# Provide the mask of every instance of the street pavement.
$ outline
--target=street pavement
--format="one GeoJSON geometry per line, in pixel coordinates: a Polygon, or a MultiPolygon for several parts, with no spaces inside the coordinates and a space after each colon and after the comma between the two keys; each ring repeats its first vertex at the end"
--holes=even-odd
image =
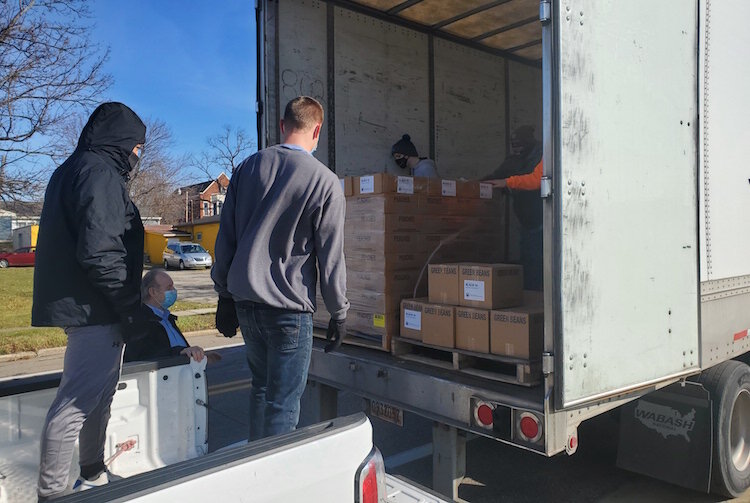
{"type": "MultiPolygon", "coordinates": [[[[459,491],[460,500],[473,503],[516,502],[568,502],[627,503],[631,502],[660,503],[703,503],[723,501],[723,498],[698,493],[619,469],[615,465],[618,433],[616,411],[584,422],[579,429],[580,446],[574,456],[561,455],[548,458],[484,438],[471,436],[467,444],[467,476],[459,491]]],[[[246,439],[248,426],[249,382],[241,336],[228,340],[212,330],[188,338],[190,343],[207,349],[217,348],[224,360],[207,367],[209,390],[209,447],[211,451],[246,439]]],[[[383,454],[389,473],[402,475],[427,487],[432,487],[431,422],[406,411],[403,428],[372,418],[375,443],[383,454]]],[[[208,271],[170,271],[182,299],[209,302],[214,298],[208,271]]],[[[0,377],[7,377],[62,369],[62,351],[53,351],[33,359],[0,363],[0,377]]],[[[365,410],[364,400],[350,393],[340,393],[338,415],[345,415],[365,410]]],[[[314,422],[313,404],[307,393],[303,398],[300,426],[314,422]]],[[[733,501],[750,503],[750,493],[733,501]]]]}

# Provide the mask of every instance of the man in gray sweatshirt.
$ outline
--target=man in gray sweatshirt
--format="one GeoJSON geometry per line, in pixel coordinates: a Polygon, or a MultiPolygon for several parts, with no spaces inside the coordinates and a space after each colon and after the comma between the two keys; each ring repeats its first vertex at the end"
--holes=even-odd
{"type": "Polygon", "coordinates": [[[220,227],[215,246],[215,262],[211,275],[220,298],[216,316],[217,329],[228,337],[235,335],[238,325],[244,338],[251,375],[250,441],[295,430],[299,418],[300,398],[305,388],[312,346],[312,314],[315,310],[316,284],[319,270],[321,291],[326,307],[331,314],[326,351],[337,349],[345,335],[344,322],[349,305],[346,295],[346,273],[343,249],[344,233],[345,199],[337,176],[311,155],[317,146],[323,121],[323,107],[310,97],[298,97],[288,103],[280,125],[284,143],[264,149],[246,159],[233,173],[221,214],[220,227]]]}

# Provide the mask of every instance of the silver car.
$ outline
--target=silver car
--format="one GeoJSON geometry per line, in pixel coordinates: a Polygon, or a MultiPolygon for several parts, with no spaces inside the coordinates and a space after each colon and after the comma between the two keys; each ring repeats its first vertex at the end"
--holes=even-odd
{"type": "Polygon", "coordinates": [[[188,268],[210,268],[212,265],[212,257],[200,244],[180,242],[180,243],[169,243],[163,252],[163,263],[165,270],[171,267],[175,267],[181,270],[188,268]]]}

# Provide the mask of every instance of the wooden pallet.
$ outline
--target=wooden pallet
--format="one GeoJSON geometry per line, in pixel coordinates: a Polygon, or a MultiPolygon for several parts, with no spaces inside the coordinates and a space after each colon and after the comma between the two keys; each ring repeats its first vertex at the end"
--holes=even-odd
{"type": "Polygon", "coordinates": [[[484,378],[529,387],[539,384],[541,380],[541,363],[522,359],[491,354],[480,353],[454,348],[441,347],[423,343],[417,340],[399,337],[391,339],[391,350],[392,354],[402,359],[417,362],[484,378]]]}

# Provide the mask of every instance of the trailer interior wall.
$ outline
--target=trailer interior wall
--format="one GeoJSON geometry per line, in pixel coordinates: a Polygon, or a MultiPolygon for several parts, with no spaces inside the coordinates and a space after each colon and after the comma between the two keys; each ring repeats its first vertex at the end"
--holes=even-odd
{"type": "Polygon", "coordinates": [[[750,172],[748,168],[747,140],[750,136],[750,94],[750,73],[747,68],[750,34],[743,23],[750,13],[750,6],[745,0],[702,0],[701,5],[701,21],[702,27],[700,80],[701,132],[699,136],[701,160],[700,196],[702,335],[702,367],[706,368],[750,349],[750,339],[747,335],[750,324],[750,205],[750,172]]]}
{"type": "Polygon", "coordinates": [[[267,8],[266,19],[282,35],[275,40],[271,29],[266,34],[267,52],[278,43],[277,54],[266,53],[266,99],[271,102],[265,104],[267,135],[271,144],[278,141],[276,118],[280,116],[287,101],[304,93],[320,100],[326,109],[326,126],[315,156],[342,176],[399,171],[390,154],[392,144],[405,133],[410,135],[421,156],[435,158],[441,176],[447,178],[481,178],[496,169],[507,154],[509,129],[525,124],[535,125],[539,140],[541,136],[541,70],[537,65],[520,63],[344,8],[317,1],[290,0],[268,5],[277,9],[277,15],[267,8]],[[273,88],[279,88],[278,98],[274,97],[273,88]]]}

